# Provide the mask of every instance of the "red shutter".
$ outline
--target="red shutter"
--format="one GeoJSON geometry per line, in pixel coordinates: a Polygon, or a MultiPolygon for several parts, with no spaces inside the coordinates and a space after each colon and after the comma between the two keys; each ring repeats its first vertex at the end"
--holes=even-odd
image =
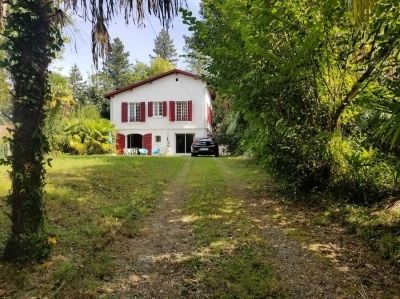
{"type": "Polygon", "coordinates": [[[122,153],[123,155],[123,151],[125,147],[125,135],[118,133],[116,137],[116,149],[117,153],[121,155],[122,153]]]}
{"type": "Polygon", "coordinates": [[[149,134],[145,134],[143,137],[143,148],[147,149],[148,151],[148,155],[151,155],[152,151],[152,135],[150,132],[149,134]]]}
{"type": "Polygon", "coordinates": [[[192,101],[188,101],[188,121],[192,121],[192,101]]]}
{"type": "Polygon", "coordinates": [[[145,106],[145,102],[141,102],[140,105],[141,103],[140,107],[141,111],[140,109],[140,114],[141,122],[145,122],[146,116],[145,111],[146,113],[145,109],[146,111],[145,106]]]}
{"type": "Polygon", "coordinates": [[[153,102],[148,102],[148,116],[151,117],[153,116],[153,102]]]}
{"type": "Polygon", "coordinates": [[[127,122],[128,120],[128,103],[126,102],[122,102],[121,109],[121,121],[123,122],[127,122]]]}
{"type": "Polygon", "coordinates": [[[163,101],[163,117],[166,117],[167,115],[167,101],[163,101]]]}
{"type": "Polygon", "coordinates": [[[175,101],[169,101],[169,120],[171,121],[175,121],[175,101]]]}

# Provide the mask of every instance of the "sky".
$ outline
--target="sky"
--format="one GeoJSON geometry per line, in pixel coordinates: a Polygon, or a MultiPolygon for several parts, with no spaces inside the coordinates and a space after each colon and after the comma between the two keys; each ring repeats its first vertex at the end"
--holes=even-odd
{"type": "MultiPolygon", "coordinates": [[[[77,64],[84,78],[87,78],[89,74],[95,71],[92,61],[91,46],[91,25],[84,22],[80,17],[74,17],[73,25],[65,28],[64,32],[70,41],[65,47],[62,57],[52,63],[51,69],[67,76],[73,64],[77,64]]],[[[139,28],[132,24],[126,25],[123,17],[116,18],[110,25],[109,32],[111,39],[119,37],[124,45],[126,51],[130,53],[129,59],[132,64],[137,60],[142,62],[149,63],[150,59],[149,54],[153,55],[154,40],[162,27],[158,19],[147,14],[144,26],[139,28]]],[[[179,14],[172,22],[169,32],[179,56],[184,53],[183,48],[185,45],[183,35],[189,36],[190,32],[187,30],[187,26],[182,23],[181,15],[179,14]]],[[[186,0],[188,8],[194,13],[194,16],[198,16],[200,4],[200,0],[186,0]]],[[[180,57],[176,67],[185,69],[184,60],[180,57]]]]}

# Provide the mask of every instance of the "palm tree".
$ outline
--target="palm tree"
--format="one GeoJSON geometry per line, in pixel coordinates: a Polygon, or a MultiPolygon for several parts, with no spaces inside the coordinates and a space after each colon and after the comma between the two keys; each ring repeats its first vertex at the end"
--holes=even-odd
{"type": "Polygon", "coordinates": [[[125,20],[138,24],[143,22],[146,12],[159,18],[163,25],[167,25],[177,13],[181,0],[63,0],[30,0],[18,1],[0,0],[0,25],[4,25],[5,43],[1,46],[6,53],[5,65],[10,75],[13,89],[13,97],[12,120],[14,124],[13,134],[10,140],[12,155],[4,162],[12,167],[10,174],[12,185],[8,200],[11,206],[11,231],[4,250],[4,259],[14,262],[27,262],[45,258],[49,252],[49,247],[43,227],[44,208],[43,195],[46,161],[45,156],[48,151],[48,143],[43,131],[45,115],[45,104],[49,99],[50,91],[48,82],[49,64],[63,45],[61,30],[67,19],[67,13],[78,13],[92,24],[92,53],[96,66],[100,57],[104,56],[110,45],[107,28],[113,18],[120,14],[124,14],[125,20]]]}

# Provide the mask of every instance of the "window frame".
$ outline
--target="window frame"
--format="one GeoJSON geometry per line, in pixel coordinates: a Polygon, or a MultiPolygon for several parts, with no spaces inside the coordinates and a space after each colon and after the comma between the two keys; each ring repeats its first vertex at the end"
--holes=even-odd
{"type": "Polygon", "coordinates": [[[128,109],[128,122],[141,122],[141,116],[142,118],[141,111],[141,103],[139,102],[129,102],[128,109]],[[132,119],[131,115],[132,109],[134,112],[134,116],[132,119]],[[133,106],[133,109],[130,107],[133,106]]]}
{"type": "Polygon", "coordinates": [[[188,101],[176,101],[175,106],[175,120],[178,121],[188,121],[189,117],[189,108],[188,101]],[[179,115],[178,116],[178,111],[181,114],[179,115]]]}
{"type": "Polygon", "coordinates": [[[153,102],[153,117],[163,117],[163,102],[153,102]],[[158,111],[156,107],[158,106],[158,111]]]}

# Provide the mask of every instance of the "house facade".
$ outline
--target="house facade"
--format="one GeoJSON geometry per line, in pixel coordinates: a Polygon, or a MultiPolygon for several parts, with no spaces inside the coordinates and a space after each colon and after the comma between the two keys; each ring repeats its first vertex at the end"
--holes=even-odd
{"type": "Polygon", "coordinates": [[[122,154],[129,149],[137,149],[144,148],[150,153],[157,153],[169,155],[182,154],[190,154],[190,147],[194,138],[206,136],[212,132],[212,106],[210,93],[205,82],[195,75],[178,69],[170,71],[109,93],[105,96],[110,100],[110,119],[118,131],[116,143],[118,153],[122,154]]]}

